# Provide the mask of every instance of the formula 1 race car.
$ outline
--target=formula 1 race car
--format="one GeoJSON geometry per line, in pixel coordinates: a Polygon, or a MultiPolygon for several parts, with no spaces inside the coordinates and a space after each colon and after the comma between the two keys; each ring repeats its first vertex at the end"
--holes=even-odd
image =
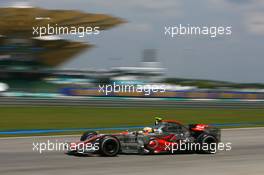
{"type": "Polygon", "coordinates": [[[69,154],[86,154],[90,153],[97,154],[105,156],[115,156],[120,153],[127,154],[149,154],[172,153],[183,152],[208,153],[215,153],[217,145],[220,141],[221,134],[220,133],[220,129],[212,127],[208,125],[202,124],[191,124],[186,126],[182,124],[177,121],[169,120],[164,120],[157,118],[154,127],[147,127],[140,131],[136,131],[132,132],[126,131],[121,133],[115,134],[98,134],[97,132],[93,132],[89,131],[84,133],[81,137],[79,142],[68,143],[67,152],[69,154]]]}

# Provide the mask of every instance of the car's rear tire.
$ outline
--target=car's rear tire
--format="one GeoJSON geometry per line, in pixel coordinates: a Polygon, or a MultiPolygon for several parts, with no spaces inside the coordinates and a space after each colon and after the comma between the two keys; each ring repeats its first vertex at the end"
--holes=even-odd
{"type": "Polygon", "coordinates": [[[199,153],[210,154],[215,154],[217,151],[217,147],[218,141],[215,136],[208,134],[201,134],[197,139],[198,143],[200,144],[201,148],[201,149],[196,151],[199,153]],[[209,148],[207,149],[203,149],[204,148],[209,148]],[[208,146],[203,146],[206,145],[208,146]]]}
{"type": "Polygon", "coordinates": [[[120,151],[120,146],[121,148],[119,140],[115,137],[111,136],[105,136],[105,137],[101,139],[100,144],[100,154],[103,156],[112,157],[117,156],[117,155],[120,151]]]}
{"type": "Polygon", "coordinates": [[[83,133],[82,137],[81,135],[80,141],[84,141],[89,139],[94,136],[97,135],[97,132],[92,131],[88,131],[84,133],[83,133]]]}

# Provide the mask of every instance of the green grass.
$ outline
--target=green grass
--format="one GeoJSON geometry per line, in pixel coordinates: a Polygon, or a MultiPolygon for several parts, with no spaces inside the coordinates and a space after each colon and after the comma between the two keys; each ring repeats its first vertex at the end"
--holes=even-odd
{"type": "Polygon", "coordinates": [[[80,107],[0,107],[0,130],[25,129],[48,129],[71,128],[77,128],[110,127],[121,126],[152,125],[155,116],[159,116],[165,119],[173,119],[178,120],[184,123],[239,123],[243,122],[247,123],[258,122],[264,122],[264,109],[184,109],[162,108],[102,108],[80,107]]]}

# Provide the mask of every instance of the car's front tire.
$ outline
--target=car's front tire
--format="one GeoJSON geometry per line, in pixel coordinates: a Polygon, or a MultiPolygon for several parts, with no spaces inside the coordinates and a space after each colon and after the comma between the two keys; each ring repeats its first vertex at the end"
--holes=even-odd
{"type": "Polygon", "coordinates": [[[118,152],[119,154],[120,148],[120,144],[119,140],[115,137],[111,136],[105,136],[105,137],[101,139],[100,144],[100,154],[103,156],[112,157],[117,156],[118,152]]]}

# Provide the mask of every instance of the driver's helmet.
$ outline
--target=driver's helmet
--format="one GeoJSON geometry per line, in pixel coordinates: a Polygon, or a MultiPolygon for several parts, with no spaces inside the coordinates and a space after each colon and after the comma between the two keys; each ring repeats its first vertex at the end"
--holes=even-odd
{"type": "Polygon", "coordinates": [[[155,117],[155,125],[158,125],[162,120],[162,118],[160,117],[155,117]]]}
{"type": "Polygon", "coordinates": [[[143,133],[154,133],[154,129],[150,127],[147,127],[143,128],[143,133]]]}

